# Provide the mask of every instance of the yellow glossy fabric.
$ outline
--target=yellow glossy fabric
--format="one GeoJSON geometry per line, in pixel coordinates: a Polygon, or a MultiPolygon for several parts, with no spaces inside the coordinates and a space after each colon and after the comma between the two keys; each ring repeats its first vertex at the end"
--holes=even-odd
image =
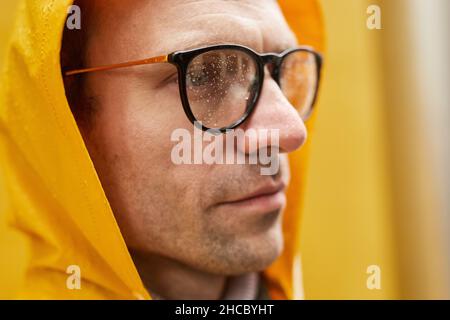
{"type": "MultiPolygon", "coordinates": [[[[16,255],[26,257],[17,285],[15,297],[45,299],[100,299],[109,298],[122,299],[151,298],[142,283],[124,242],[65,97],[59,62],[59,54],[62,33],[70,0],[21,0],[18,6],[17,17],[10,44],[5,52],[0,92],[0,183],[2,219],[8,222],[8,228],[20,231],[27,243],[16,255]],[[81,290],[70,290],[66,288],[67,268],[71,265],[78,265],[81,270],[81,290]]],[[[292,184],[288,192],[288,204],[284,225],[286,244],[284,253],[265,273],[270,285],[270,291],[273,298],[299,298],[302,290],[300,281],[294,280],[299,256],[299,225],[301,213],[301,196],[308,145],[293,155],[291,163],[293,174],[292,184]]],[[[287,0],[279,2],[301,42],[322,49],[322,31],[319,8],[314,0],[287,0]]],[[[9,274],[3,270],[0,274],[0,284],[6,281],[9,274]]],[[[6,244],[14,249],[15,242],[6,244]]]]}

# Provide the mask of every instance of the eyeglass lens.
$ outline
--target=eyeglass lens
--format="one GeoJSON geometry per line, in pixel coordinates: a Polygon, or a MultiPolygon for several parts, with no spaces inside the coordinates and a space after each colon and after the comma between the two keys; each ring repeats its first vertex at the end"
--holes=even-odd
{"type": "MultiPolygon", "coordinates": [[[[188,65],[186,76],[186,91],[191,111],[196,119],[206,127],[213,129],[225,128],[235,123],[243,117],[249,109],[258,88],[257,84],[264,75],[259,75],[258,65],[254,57],[244,51],[231,49],[221,49],[205,52],[195,57],[188,65]]],[[[307,116],[314,98],[317,82],[317,67],[314,55],[308,52],[300,51],[288,54],[283,61],[280,71],[280,85],[281,89],[290,102],[298,111],[302,117],[307,116]]]]}

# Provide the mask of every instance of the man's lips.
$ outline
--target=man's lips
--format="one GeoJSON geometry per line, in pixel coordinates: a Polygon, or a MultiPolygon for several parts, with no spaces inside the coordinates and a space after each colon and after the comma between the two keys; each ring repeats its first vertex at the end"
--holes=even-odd
{"type": "Polygon", "coordinates": [[[219,206],[223,206],[228,207],[235,209],[241,209],[250,211],[261,212],[270,212],[281,209],[286,202],[286,197],[284,192],[285,188],[285,183],[270,183],[272,184],[267,184],[239,198],[219,203],[219,206]]]}

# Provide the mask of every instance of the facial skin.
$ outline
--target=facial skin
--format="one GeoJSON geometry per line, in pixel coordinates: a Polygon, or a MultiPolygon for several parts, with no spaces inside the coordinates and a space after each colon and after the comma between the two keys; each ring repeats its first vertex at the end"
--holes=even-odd
{"type": "MultiPolygon", "coordinates": [[[[80,125],[80,129],[122,233],[144,282],[150,290],[168,298],[219,298],[225,282],[225,276],[263,270],[279,256],[283,247],[281,222],[285,199],[284,190],[271,198],[272,203],[265,209],[247,202],[229,203],[243,198],[262,187],[282,187],[289,183],[288,153],[300,148],[306,138],[306,130],[300,117],[283,95],[277,85],[267,73],[261,98],[254,113],[240,128],[245,129],[280,129],[279,147],[281,154],[280,172],[273,176],[261,176],[259,165],[174,165],[169,157],[175,143],[170,140],[171,133],[178,128],[193,129],[182,108],[176,81],[166,81],[177,69],[169,64],[159,64],[85,74],[85,93],[94,103],[95,112],[89,125],[80,125]]],[[[278,52],[297,45],[295,37],[287,25],[276,2],[271,0],[161,0],[124,2],[116,0],[106,2],[98,1],[90,6],[88,29],[89,39],[85,58],[88,67],[140,59],[210,44],[229,43],[246,45],[259,52],[278,52]]]]}

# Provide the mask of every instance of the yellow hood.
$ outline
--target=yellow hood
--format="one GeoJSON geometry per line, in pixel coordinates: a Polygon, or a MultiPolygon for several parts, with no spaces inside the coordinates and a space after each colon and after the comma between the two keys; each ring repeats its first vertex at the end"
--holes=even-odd
{"type": "MultiPolygon", "coordinates": [[[[124,299],[151,298],[141,280],[130,256],[69,107],[65,96],[59,61],[59,54],[63,29],[70,0],[21,0],[12,39],[6,53],[0,91],[0,171],[1,208],[10,226],[20,231],[27,240],[27,263],[18,292],[21,298],[54,299],[92,299],[115,298],[124,299]],[[81,268],[82,290],[68,290],[66,286],[67,268],[72,264],[81,268]]],[[[284,228],[286,245],[284,253],[265,273],[272,298],[300,298],[302,290],[298,276],[299,266],[299,221],[301,209],[301,192],[304,181],[305,159],[309,143],[301,151],[292,155],[291,162],[293,177],[288,193],[288,207],[285,214],[284,228]]],[[[315,0],[285,0],[280,2],[289,22],[303,44],[308,44],[322,51],[322,28],[319,9],[315,0]]],[[[3,280],[8,274],[0,273],[0,287],[3,280]]]]}

